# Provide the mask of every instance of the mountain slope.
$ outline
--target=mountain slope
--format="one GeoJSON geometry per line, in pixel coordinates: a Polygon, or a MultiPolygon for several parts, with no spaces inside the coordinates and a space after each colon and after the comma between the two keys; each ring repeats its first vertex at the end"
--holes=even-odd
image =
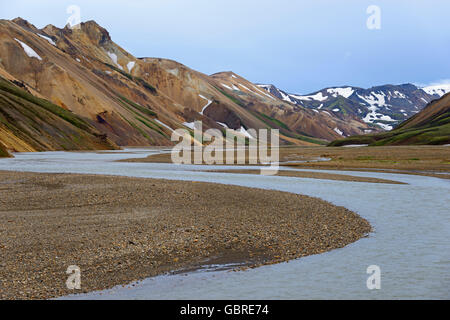
{"type": "Polygon", "coordinates": [[[73,150],[115,149],[118,147],[106,138],[107,137],[94,128],[88,121],[43,99],[34,96],[20,87],[21,83],[15,84],[0,77],[0,145],[15,151],[73,150]]]}
{"type": "Polygon", "coordinates": [[[240,90],[224,87],[228,80],[221,79],[226,73],[209,76],[191,69],[175,61],[152,58],[137,58],[113,42],[107,30],[92,21],[81,23],[80,29],[60,28],[50,25],[39,29],[23,19],[18,18],[11,21],[0,19],[0,73],[4,78],[22,83],[33,96],[42,98],[89,121],[96,129],[118,145],[138,146],[157,145],[173,145],[171,134],[174,129],[183,128],[191,130],[194,120],[201,120],[205,130],[210,128],[223,129],[228,127],[242,133],[251,128],[258,129],[271,127],[282,129],[282,144],[300,144],[322,143],[323,139],[330,141],[344,135],[361,134],[370,127],[355,117],[338,117],[330,113],[319,114],[304,107],[289,104],[265,92],[241,77],[234,75],[240,82],[240,90]]]}
{"type": "Polygon", "coordinates": [[[233,96],[237,103],[249,110],[253,115],[263,121],[267,126],[280,129],[282,134],[295,139],[307,140],[313,137],[328,140],[336,139],[333,137],[345,136],[362,133],[369,128],[366,124],[352,116],[343,118],[339,118],[327,112],[321,113],[311,110],[301,106],[296,106],[279,99],[275,96],[266,92],[258,86],[231,72],[221,72],[210,76],[215,80],[218,87],[227,94],[233,96]]]}
{"type": "Polygon", "coordinates": [[[349,137],[349,138],[332,142],[330,146],[340,146],[356,144],[368,144],[372,146],[389,145],[421,145],[425,144],[436,145],[450,144],[450,93],[448,93],[441,98],[430,103],[420,112],[400,125],[395,129],[389,132],[371,135],[349,137]]]}
{"type": "Polygon", "coordinates": [[[10,156],[6,149],[3,145],[4,144],[0,143],[0,157],[10,157],[10,156]]]}
{"type": "Polygon", "coordinates": [[[386,130],[390,130],[400,123],[417,113],[430,102],[441,97],[445,93],[450,91],[450,85],[435,86],[420,88],[412,84],[404,84],[402,85],[386,85],[374,87],[367,89],[349,86],[328,88],[306,95],[289,94],[279,89],[272,85],[258,85],[262,88],[281,99],[294,104],[304,106],[311,109],[321,111],[327,111],[338,117],[342,117],[350,114],[355,116],[367,123],[376,125],[386,130]]]}

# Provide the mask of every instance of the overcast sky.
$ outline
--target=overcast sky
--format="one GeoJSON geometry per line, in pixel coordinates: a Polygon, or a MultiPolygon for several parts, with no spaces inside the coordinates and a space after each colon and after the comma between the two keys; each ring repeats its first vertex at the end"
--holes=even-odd
{"type": "Polygon", "coordinates": [[[65,11],[69,5],[78,5],[81,10],[81,21],[95,20],[109,31],[113,40],[137,57],[160,57],[173,59],[199,71],[209,74],[221,71],[233,71],[254,82],[274,84],[291,93],[308,93],[330,86],[351,85],[365,87],[390,83],[396,84],[409,82],[423,84],[449,81],[450,75],[450,18],[450,0],[309,0],[149,0],[106,1],[78,0],[18,0],[10,1],[0,0],[0,19],[10,19],[20,16],[41,28],[50,23],[62,28],[70,15],[65,11]],[[377,5],[381,10],[381,29],[367,29],[367,8],[371,5],[377,5]]]}

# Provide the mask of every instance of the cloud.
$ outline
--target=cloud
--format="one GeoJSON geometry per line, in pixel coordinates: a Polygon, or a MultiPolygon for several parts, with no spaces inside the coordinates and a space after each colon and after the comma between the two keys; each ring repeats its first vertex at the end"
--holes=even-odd
{"type": "Polygon", "coordinates": [[[437,86],[444,85],[449,85],[450,83],[450,79],[442,79],[440,80],[434,81],[430,83],[415,83],[416,86],[421,87],[437,86]]]}

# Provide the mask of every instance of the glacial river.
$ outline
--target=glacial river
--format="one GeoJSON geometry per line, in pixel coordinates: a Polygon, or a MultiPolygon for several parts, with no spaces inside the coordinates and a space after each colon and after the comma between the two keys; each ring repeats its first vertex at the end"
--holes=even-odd
{"type": "MultiPolygon", "coordinates": [[[[372,172],[345,172],[349,175],[372,177],[400,181],[408,184],[404,185],[336,181],[301,178],[238,175],[198,172],[203,167],[183,165],[113,162],[120,159],[144,157],[158,151],[146,149],[129,149],[118,152],[55,152],[15,154],[15,159],[0,159],[0,170],[43,172],[103,174],[137,177],[211,182],[284,191],[318,197],[356,212],[372,224],[374,231],[370,236],[341,249],[285,263],[239,272],[202,270],[185,274],[165,275],[147,279],[135,284],[95,293],[65,297],[65,299],[450,299],[450,180],[419,176],[372,172]],[[381,290],[368,290],[366,283],[368,277],[367,268],[375,264],[381,268],[381,290]]],[[[214,169],[225,169],[217,165],[214,169]]]]}

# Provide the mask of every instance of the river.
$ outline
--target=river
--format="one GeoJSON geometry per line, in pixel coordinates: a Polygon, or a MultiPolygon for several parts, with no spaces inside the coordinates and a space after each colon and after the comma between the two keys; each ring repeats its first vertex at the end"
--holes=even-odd
{"type": "MultiPolygon", "coordinates": [[[[63,152],[17,153],[13,159],[0,159],[0,170],[121,175],[123,176],[211,182],[284,191],[317,197],[354,211],[369,221],[375,229],[370,236],[350,245],[345,248],[276,265],[267,266],[240,272],[201,270],[194,272],[160,276],[144,280],[138,283],[100,292],[64,297],[64,299],[450,299],[450,180],[421,176],[373,172],[346,172],[344,174],[394,180],[407,183],[406,185],[352,182],[286,177],[271,177],[256,175],[239,175],[199,172],[203,167],[185,165],[115,162],[121,159],[143,157],[162,150],[138,149],[128,149],[120,152],[63,152]],[[373,264],[381,268],[381,290],[368,290],[366,283],[368,277],[367,268],[373,264]]],[[[215,166],[214,169],[230,169],[230,167],[215,166]]],[[[325,171],[339,173],[343,171],[325,171]]]]}

